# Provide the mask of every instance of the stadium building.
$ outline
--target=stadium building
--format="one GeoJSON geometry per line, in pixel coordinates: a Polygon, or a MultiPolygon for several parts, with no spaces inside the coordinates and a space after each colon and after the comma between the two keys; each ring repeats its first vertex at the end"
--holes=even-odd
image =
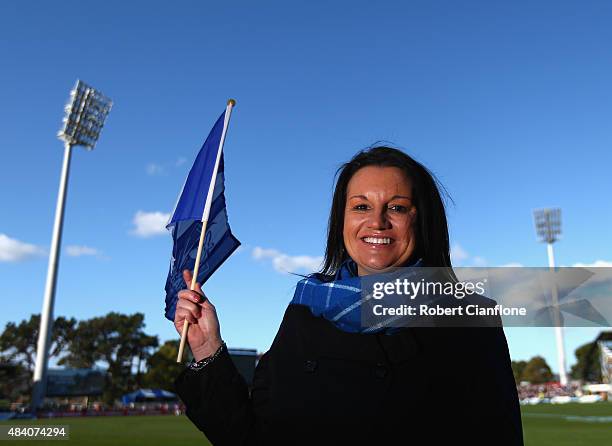
{"type": "Polygon", "coordinates": [[[600,355],[601,369],[602,383],[612,384],[612,339],[605,339],[604,336],[607,333],[602,333],[597,339],[600,355]]]}

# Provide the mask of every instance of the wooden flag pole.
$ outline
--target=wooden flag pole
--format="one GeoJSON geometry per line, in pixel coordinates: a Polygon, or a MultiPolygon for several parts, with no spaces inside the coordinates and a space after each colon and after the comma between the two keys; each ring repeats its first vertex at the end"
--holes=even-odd
{"type": "MultiPolygon", "coordinates": [[[[224,126],[221,137],[215,165],[204,209],[202,221],[202,227],[198,247],[190,289],[195,290],[203,246],[214,189],[218,168],[231,113],[232,109],[236,102],[234,99],[229,99],[227,103],[224,126]]],[[[177,363],[182,362],[183,353],[188,334],[189,321],[186,318],[183,325],[177,359],[177,363]]]]}

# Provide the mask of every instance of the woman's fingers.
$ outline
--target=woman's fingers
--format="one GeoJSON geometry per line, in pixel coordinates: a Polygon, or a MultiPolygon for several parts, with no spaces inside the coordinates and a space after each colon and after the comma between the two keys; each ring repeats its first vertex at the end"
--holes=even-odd
{"type": "MultiPolygon", "coordinates": [[[[181,322],[186,319],[190,324],[196,324],[202,317],[202,311],[208,311],[207,319],[213,318],[212,321],[216,321],[216,310],[210,301],[202,292],[199,283],[196,283],[195,290],[187,289],[179,291],[176,309],[176,321],[181,322]]],[[[190,289],[193,276],[191,270],[184,270],[183,275],[186,284],[190,289]]]]}
{"type": "Polygon", "coordinates": [[[179,299],[183,299],[199,304],[203,301],[203,299],[201,295],[195,291],[189,290],[181,290],[178,294],[179,299]]]}
{"type": "Polygon", "coordinates": [[[187,309],[179,308],[177,307],[176,311],[175,316],[176,323],[182,325],[183,321],[186,320],[191,324],[197,324],[197,320],[190,311],[186,310],[187,309]]]}
{"type": "Polygon", "coordinates": [[[191,312],[195,317],[199,317],[201,314],[201,309],[200,305],[182,298],[181,300],[177,301],[177,308],[183,308],[191,312]]]}
{"type": "Polygon", "coordinates": [[[187,311],[196,321],[201,315],[202,308],[198,305],[185,299],[180,299],[177,303],[177,312],[179,309],[187,311]]]}

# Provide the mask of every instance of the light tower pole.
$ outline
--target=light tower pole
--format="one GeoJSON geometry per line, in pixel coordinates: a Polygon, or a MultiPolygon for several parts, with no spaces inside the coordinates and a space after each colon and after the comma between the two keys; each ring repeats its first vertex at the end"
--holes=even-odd
{"type": "Polygon", "coordinates": [[[33,378],[33,389],[31,409],[35,413],[37,408],[41,406],[46,392],[47,371],[49,347],[50,347],[58,263],[61,243],[65,204],[68,181],[72,147],[79,145],[89,150],[93,149],[112,105],[112,101],[93,88],[79,80],[70,94],[70,101],[65,108],[66,114],[63,127],[58,134],[58,138],[64,142],[64,157],[60,181],[49,259],[44,298],[40,321],[35,370],[33,378]]]}
{"type": "MultiPolygon", "coordinates": [[[[534,216],[537,233],[542,242],[546,242],[548,255],[549,267],[554,276],[555,264],[553,244],[561,233],[561,211],[558,207],[551,209],[543,209],[534,211],[534,216]]],[[[554,313],[555,325],[555,332],[557,348],[557,355],[560,385],[566,386],[568,382],[566,367],[564,341],[563,329],[560,318],[558,304],[558,291],[556,283],[553,278],[552,291],[552,304],[554,313]]]]}

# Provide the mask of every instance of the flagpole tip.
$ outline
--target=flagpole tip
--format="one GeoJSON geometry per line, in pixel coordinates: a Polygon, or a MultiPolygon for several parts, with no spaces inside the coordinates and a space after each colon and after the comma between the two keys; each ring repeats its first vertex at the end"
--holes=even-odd
{"type": "Polygon", "coordinates": [[[236,101],[233,99],[229,99],[227,103],[228,107],[229,106],[231,105],[232,107],[236,105],[236,101]]]}

